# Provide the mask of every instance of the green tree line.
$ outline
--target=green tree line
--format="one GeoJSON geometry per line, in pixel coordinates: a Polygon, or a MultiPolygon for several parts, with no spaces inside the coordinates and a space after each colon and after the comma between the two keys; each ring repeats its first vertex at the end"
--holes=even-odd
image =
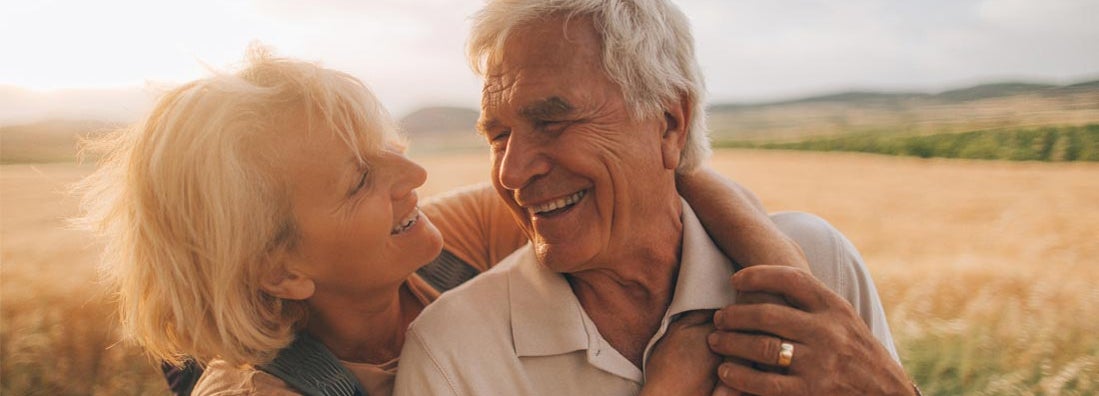
{"type": "Polygon", "coordinates": [[[1067,126],[1006,130],[987,130],[958,133],[949,133],[913,136],[863,133],[824,138],[815,138],[794,142],[722,141],[715,142],[716,147],[859,152],[906,156],[1002,160],[1027,161],[1099,161],[1099,124],[1091,124],[1084,126],[1067,126]]]}

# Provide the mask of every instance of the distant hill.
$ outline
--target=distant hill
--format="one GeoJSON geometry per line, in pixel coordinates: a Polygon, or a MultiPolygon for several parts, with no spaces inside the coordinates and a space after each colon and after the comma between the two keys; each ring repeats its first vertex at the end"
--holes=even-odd
{"type": "Polygon", "coordinates": [[[1055,85],[1033,83],[1013,82],[1007,82],[1003,83],[984,84],[966,88],[946,91],[933,96],[937,99],[955,101],[968,101],[1016,95],[1033,94],[1041,94],[1048,90],[1059,87],[1055,85]]]}
{"type": "Polygon", "coordinates": [[[888,103],[929,96],[928,94],[909,92],[886,92],[864,91],[849,91],[843,92],[770,102],[748,103],[727,103],[711,104],[708,111],[712,113],[718,113],[730,111],[749,111],[757,109],[781,106],[820,103],[872,104],[888,103]]]}
{"type": "Polygon", "coordinates": [[[1005,82],[979,85],[936,93],[851,91],[774,102],[717,104],[708,108],[711,130],[715,140],[797,140],[809,137],[842,135],[850,133],[890,133],[923,134],[1051,125],[1083,125],[1099,122],[1099,80],[1060,86],[1026,82],[1005,82]]]}
{"type": "MultiPolygon", "coordinates": [[[[1078,126],[1099,123],[1099,80],[1058,86],[1031,82],[1005,82],[979,85],[940,92],[849,91],[764,103],[729,103],[711,105],[708,112],[712,134],[717,142],[745,141],[760,142],[800,141],[810,137],[837,136],[855,133],[919,135],[1048,126],[1078,126]]],[[[21,115],[12,108],[7,126],[0,127],[0,163],[24,162],[67,161],[74,159],[78,136],[120,126],[113,122],[87,121],[80,106],[66,107],[61,103],[57,115],[45,121],[9,125],[21,115]]],[[[484,143],[473,129],[479,114],[476,109],[457,107],[425,107],[400,118],[399,123],[412,142],[411,154],[484,149],[484,143]]],[[[0,85],[0,105],[19,104],[20,100],[50,100],[0,85]]],[[[129,112],[140,106],[126,106],[129,112]]]]}
{"type": "Polygon", "coordinates": [[[412,112],[399,120],[399,124],[411,141],[411,152],[416,153],[478,150],[484,147],[483,139],[475,132],[475,125],[479,115],[479,111],[474,109],[457,107],[427,107],[412,112]]]}
{"type": "Polygon", "coordinates": [[[935,93],[910,91],[906,92],[886,91],[847,91],[767,102],[733,103],[723,103],[711,105],[709,110],[717,112],[734,109],[768,107],[794,104],[827,102],[836,103],[861,103],[920,99],[944,101],[967,101],[1025,94],[1062,94],[1068,91],[1099,89],[1099,80],[1095,80],[1064,85],[1057,85],[1028,82],[1002,82],[983,84],[935,93]]]}
{"type": "Polygon", "coordinates": [[[434,134],[460,132],[473,132],[480,112],[471,108],[453,107],[427,107],[415,111],[401,118],[399,122],[403,131],[412,136],[419,136],[427,134],[434,134]]]}
{"type": "Polygon", "coordinates": [[[1057,91],[1061,91],[1065,92],[1070,91],[1075,91],[1099,89],[1099,79],[1094,81],[1090,81],[1067,85],[1062,87],[1056,88],[1057,91]]]}

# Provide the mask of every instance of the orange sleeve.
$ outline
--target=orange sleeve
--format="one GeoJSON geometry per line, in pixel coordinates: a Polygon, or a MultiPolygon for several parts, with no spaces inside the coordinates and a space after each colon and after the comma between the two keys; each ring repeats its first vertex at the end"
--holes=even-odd
{"type": "Polygon", "coordinates": [[[526,243],[528,238],[516,224],[510,212],[490,185],[480,184],[451,191],[429,199],[421,208],[442,234],[444,241],[444,249],[482,272],[488,269],[526,243]]]}

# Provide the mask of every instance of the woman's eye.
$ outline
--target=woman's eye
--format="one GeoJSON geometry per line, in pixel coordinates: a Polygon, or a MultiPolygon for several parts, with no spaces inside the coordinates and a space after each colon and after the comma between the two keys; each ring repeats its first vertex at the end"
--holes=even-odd
{"type": "Polygon", "coordinates": [[[369,185],[370,173],[369,169],[368,169],[363,171],[357,183],[351,191],[352,195],[362,190],[369,185]]]}

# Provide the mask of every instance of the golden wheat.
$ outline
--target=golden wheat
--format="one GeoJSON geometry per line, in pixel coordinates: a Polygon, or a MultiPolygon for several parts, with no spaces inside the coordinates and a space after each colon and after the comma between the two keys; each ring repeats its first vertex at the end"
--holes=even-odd
{"type": "MultiPolygon", "coordinates": [[[[770,210],[801,210],[816,213],[838,227],[860,248],[876,281],[907,370],[929,394],[1095,394],[1099,388],[1099,286],[1099,275],[1094,270],[1099,252],[1099,164],[1018,163],[914,159],[852,154],[728,150],[719,152],[712,165],[754,190],[770,210]]],[[[64,218],[75,214],[75,199],[65,194],[65,186],[90,170],[68,164],[8,165],[0,167],[0,239],[2,255],[0,266],[0,394],[144,394],[166,392],[155,367],[133,347],[118,342],[111,308],[94,281],[96,243],[87,234],[65,229],[64,218]]],[[[487,180],[487,154],[480,152],[416,156],[431,175],[422,192],[425,196],[453,187],[487,180]]]]}

